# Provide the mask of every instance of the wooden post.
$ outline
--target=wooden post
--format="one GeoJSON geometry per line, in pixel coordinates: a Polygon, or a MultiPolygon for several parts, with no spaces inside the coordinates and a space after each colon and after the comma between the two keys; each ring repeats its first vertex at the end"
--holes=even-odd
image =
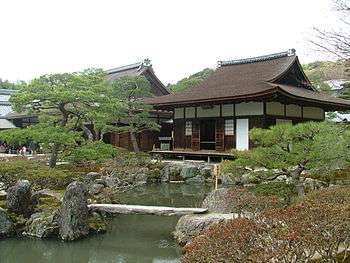
{"type": "Polygon", "coordinates": [[[218,188],[218,178],[220,174],[220,168],[219,164],[214,164],[213,167],[213,174],[215,182],[215,190],[219,189],[218,188]]]}

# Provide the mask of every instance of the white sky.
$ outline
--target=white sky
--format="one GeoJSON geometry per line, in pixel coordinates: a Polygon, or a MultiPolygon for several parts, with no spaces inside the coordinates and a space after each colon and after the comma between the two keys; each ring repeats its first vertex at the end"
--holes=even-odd
{"type": "Polygon", "coordinates": [[[215,67],[218,60],[226,60],[268,54],[295,48],[302,63],[310,62],[319,59],[321,55],[314,52],[307,41],[315,25],[322,28],[334,23],[331,0],[220,0],[213,1],[201,0],[91,0],[0,0],[0,78],[14,80],[27,80],[48,73],[75,71],[90,67],[100,67],[106,69],[136,62],[149,57],[157,75],[165,84],[174,82],[206,67],[215,67]]]}

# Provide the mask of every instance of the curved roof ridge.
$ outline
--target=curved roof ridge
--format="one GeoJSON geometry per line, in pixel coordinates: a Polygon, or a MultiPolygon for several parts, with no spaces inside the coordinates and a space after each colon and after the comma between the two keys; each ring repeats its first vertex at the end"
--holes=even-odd
{"type": "Polygon", "coordinates": [[[260,62],[268,60],[274,59],[291,56],[295,56],[296,52],[296,50],[294,49],[289,49],[289,50],[282,52],[265,55],[261,56],[246,58],[234,60],[222,61],[218,61],[218,63],[219,67],[224,66],[235,65],[251,63],[260,62]]]}
{"type": "Polygon", "coordinates": [[[150,59],[147,58],[139,62],[131,64],[118,67],[107,70],[106,71],[107,74],[110,74],[124,71],[132,69],[141,69],[143,67],[152,67],[150,59]]]}

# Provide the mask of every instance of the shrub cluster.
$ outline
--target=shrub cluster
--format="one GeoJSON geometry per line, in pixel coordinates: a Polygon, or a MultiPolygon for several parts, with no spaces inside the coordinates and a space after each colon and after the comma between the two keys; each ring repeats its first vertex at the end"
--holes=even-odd
{"type": "Polygon", "coordinates": [[[74,163],[84,163],[88,162],[101,163],[110,159],[112,159],[117,156],[120,151],[122,151],[112,145],[99,141],[90,141],[78,147],[73,149],[65,155],[65,159],[74,163]]]}
{"type": "Polygon", "coordinates": [[[32,184],[34,189],[40,189],[47,188],[55,190],[64,189],[68,184],[76,179],[74,174],[68,172],[63,170],[50,168],[43,163],[38,161],[28,160],[12,160],[2,162],[0,166],[0,182],[4,183],[6,189],[7,188],[15,184],[17,180],[24,179],[29,180],[32,184]]]}
{"type": "Polygon", "coordinates": [[[312,192],[299,202],[286,208],[277,208],[266,210],[253,219],[242,218],[234,219],[227,222],[215,225],[201,235],[195,238],[190,244],[185,247],[185,254],[182,259],[182,263],[195,262],[289,262],[314,262],[316,257],[323,262],[347,262],[350,252],[346,251],[350,246],[350,189],[346,187],[336,187],[312,192]]]}

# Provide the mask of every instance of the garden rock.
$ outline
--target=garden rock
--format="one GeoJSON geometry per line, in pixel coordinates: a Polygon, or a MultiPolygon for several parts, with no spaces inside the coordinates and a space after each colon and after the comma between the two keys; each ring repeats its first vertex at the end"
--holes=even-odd
{"type": "Polygon", "coordinates": [[[86,187],[83,183],[75,181],[68,185],[66,191],[64,195],[63,201],[60,213],[59,224],[59,234],[62,240],[69,241],[75,240],[87,236],[89,232],[88,219],[87,193],[86,187]]]}
{"type": "Polygon", "coordinates": [[[94,180],[100,177],[100,174],[97,172],[90,172],[86,174],[85,178],[90,180],[94,180]]]}
{"type": "Polygon", "coordinates": [[[208,179],[212,177],[212,170],[213,170],[211,166],[203,166],[205,167],[201,167],[200,170],[200,174],[206,179],[208,179]]]}
{"type": "Polygon", "coordinates": [[[0,191],[0,199],[1,201],[6,200],[7,194],[5,191],[1,190],[0,191]]]}
{"type": "Polygon", "coordinates": [[[30,182],[27,180],[19,180],[16,184],[8,189],[7,198],[7,207],[9,212],[14,212],[12,213],[20,214],[26,217],[30,216],[33,210],[31,186],[30,182]]]}
{"type": "Polygon", "coordinates": [[[199,170],[198,167],[192,164],[187,164],[182,167],[180,175],[183,179],[191,178],[197,176],[199,174],[199,170]]]}
{"type": "Polygon", "coordinates": [[[135,183],[139,185],[146,184],[147,182],[147,174],[143,173],[139,173],[135,175],[134,178],[134,183],[135,183]]]}
{"type": "Polygon", "coordinates": [[[96,179],[94,181],[95,184],[99,184],[105,186],[103,187],[107,187],[108,186],[106,181],[104,179],[100,178],[96,179]]]}
{"type": "Polygon", "coordinates": [[[189,178],[185,180],[185,183],[190,184],[204,184],[205,182],[205,178],[201,175],[197,175],[197,176],[189,178]]]}
{"type": "Polygon", "coordinates": [[[5,209],[0,208],[0,239],[1,237],[5,237],[7,236],[12,232],[13,228],[13,223],[7,213],[5,209]]]}
{"type": "Polygon", "coordinates": [[[58,226],[57,217],[56,213],[48,213],[42,212],[40,213],[36,213],[31,215],[30,219],[27,221],[25,230],[23,233],[23,235],[35,237],[40,238],[44,238],[53,237],[58,235],[58,226]]]}
{"type": "Polygon", "coordinates": [[[91,185],[89,189],[89,193],[93,195],[96,195],[102,192],[102,190],[105,186],[101,184],[95,184],[91,185]]]}
{"type": "Polygon", "coordinates": [[[237,180],[235,180],[235,178],[232,173],[222,173],[221,176],[221,181],[223,185],[234,185],[239,184],[239,181],[237,180]]]}
{"type": "Polygon", "coordinates": [[[232,209],[232,205],[228,199],[228,195],[230,191],[230,189],[226,188],[220,188],[209,193],[202,203],[202,208],[207,208],[209,212],[224,213],[229,213],[233,212],[232,209]]]}
{"type": "Polygon", "coordinates": [[[89,218],[88,223],[89,221],[89,232],[93,234],[103,233],[106,232],[107,226],[106,222],[103,216],[100,214],[96,212],[92,212],[92,213],[89,218]]]}
{"type": "Polygon", "coordinates": [[[209,213],[210,214],[196,215],[186,215],[181,217],[178,222],[176,226],[173,234],[176,240],[179,244],[183,246],[190,242],[193,237],[200,235],[202,231],[210,227],[211,225],[225,221],[233,218],[233,214],[229,214],[209,213]]]}

